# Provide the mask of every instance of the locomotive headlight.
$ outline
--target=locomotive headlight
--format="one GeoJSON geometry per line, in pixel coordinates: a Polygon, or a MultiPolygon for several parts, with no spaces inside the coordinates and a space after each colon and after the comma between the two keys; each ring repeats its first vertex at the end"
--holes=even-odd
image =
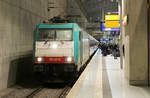
{"type": "Polygon", "coordinates": [[[39,62],[43,61],[43,58],[42,57],[38,57],[37,60],[39,62]]]}
{"type": "Polygon", "coordinates": [[[68,62],[71,62],[72,60],[71,56],[70,58],[69,56],[67,59],[68,62]]]}
{"type": "Polygon", "coordinates": [[[74,58],[72,57],[65,57],[64,60],[65,63],[73,63],[74,62],[74,58]]]}
{"type": "Polygon", "coordinates": [[[57,44],[53,44],[52,47],[53,48],[55,49],[59,46],[57,44]]]}

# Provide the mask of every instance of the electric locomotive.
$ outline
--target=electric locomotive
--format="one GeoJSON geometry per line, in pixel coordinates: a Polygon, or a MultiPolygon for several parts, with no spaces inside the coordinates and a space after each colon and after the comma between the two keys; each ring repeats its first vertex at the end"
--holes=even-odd
{"type": "Polygon", "coordinates": [[[68,78],[69,77],[73,77],[75,73],[79,72],[80,69],[83,65],[89,58],[92,53],[97,49],[98,41],[88,34],[83,30],[75,23],[64,23],[62,24],[38,24],[36,27],[34,44],[33,55],[34,67],[34,71],[37,75],[43,77],[40,79],[47,79],[51,81],[54,81],[58,79],[61,80],[65,80],[65,82],[68,78]]]}

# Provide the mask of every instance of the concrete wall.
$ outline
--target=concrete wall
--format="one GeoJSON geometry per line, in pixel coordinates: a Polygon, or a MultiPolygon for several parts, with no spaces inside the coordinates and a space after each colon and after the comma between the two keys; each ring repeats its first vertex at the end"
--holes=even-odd
{"type": "MultiPolygon", "coordinates": [[[[55,8],[50,8],[49,15],[48,17],[51,18],[55,16],[63,16],[67,15],[67,0],[49,0],[49,4],[46,4],[50,7],[54,7],[55,8]]],[[[40,0],[42,1],[44,0],[40,0]]]]}
{"type": "Polygon", "coordinates": [[[19,74],[20,77],[24,77],[28,78],[30,74],[29,73],[29,69],[31,72],[32,61],[32,57],[33,39],[34,31],[36,24],[41,23],[42,20],[48,17],[51,17],[56,16],[62,14],[66,14],[66,5],[65,0],[0,0],[0,90],[1,90],[15,84],[17,80],[16,80],[19,73],[17,72],[20,72],[24,75],[20,76],[19,74]],[[52,9],[52,10],[48,12],[47,10],[48,4],[48,2],[54,2],[56,7],[52,9]]]}
{"type": "Polygon", "coordinates": [[[128,16],[128,22],[127,26],[123,27],[122,30],[122,37],[123,43],[125,46],[125,50],[124,65],[125,73],[127,77],[129,80],[130,84],[137,85],[147,85],[148,83],[148,54],[147,37],[147,0],[123,0],[123,4],[122,8],[123,12],[122,13],[123,15],[127,14],[128,16]]]}
{"type": "Polygon", "coordinates": [[[67,0],[68,5],[67,6],[67,13],[68,15],[72,15],[74,17],[70,17],[70,21],[71,20],[74,22],[78,23],[82,28],[86,29],[87,21],[87,20],[85,16],[81,10],[77,2],[75,1],[77,0],[67,0]],[[77,16],[77,17],[76,18],[76,16],[77,16]],[[79,16],[81,17],[78,17],[79,16]]]}

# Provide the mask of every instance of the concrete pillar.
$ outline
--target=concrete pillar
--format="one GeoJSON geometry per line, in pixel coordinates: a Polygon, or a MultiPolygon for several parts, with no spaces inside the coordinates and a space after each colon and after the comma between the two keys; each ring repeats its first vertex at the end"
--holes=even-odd
{"type": "Polygon", "coordinates": [[[123,43],[125,46],[125,58],[123,58],[125,63],[124,64],[125,74],[128,79],[129,79],[129,83],[133,85],[147,85],[148,83],[148,50],[147,31],[147,0],[124,0],[122,1],[123,6],[122,14],[125,15],[127,14],[128,16],[128,24],[122,28],[122,35],[123,43]]]}

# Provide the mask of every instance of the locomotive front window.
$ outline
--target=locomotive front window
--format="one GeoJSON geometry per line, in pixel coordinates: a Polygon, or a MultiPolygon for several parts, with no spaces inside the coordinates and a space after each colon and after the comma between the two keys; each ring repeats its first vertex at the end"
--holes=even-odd
{"type": "Polygon", "coordinates": [[[54,40],[55,38],[55,30],[41,29],[39,31],[39,36],[38,40],[42,41],[47,40],[54,40]]]}
{"type": "Polygon", "coordinates": [[[62,40],[67,41],[72,40],[72,30],[67,30],[69,29],[63,30],[59,29],[61,30],[47,29],[40,29],[39,32],[38,40],[40,41],[51,40],[62,40]]]}
{"type": "Polygon", "coordinates": [[[72,40],[72,30],[56,30],[56,40],[72,40]]]}

